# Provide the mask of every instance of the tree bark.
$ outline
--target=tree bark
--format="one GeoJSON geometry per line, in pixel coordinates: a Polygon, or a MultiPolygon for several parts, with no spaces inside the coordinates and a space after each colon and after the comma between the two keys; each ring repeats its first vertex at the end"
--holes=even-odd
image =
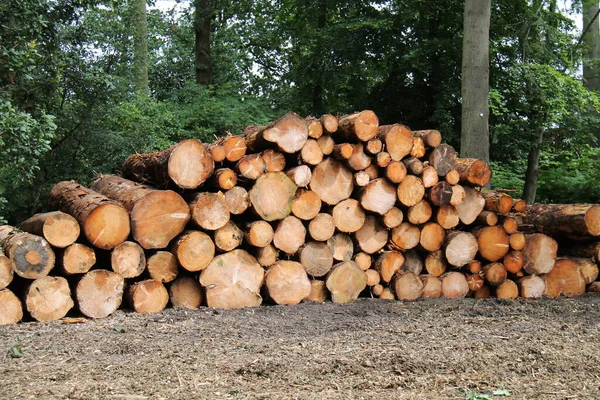
{"type": "Polygon", "coordinates": [[[213,16],[212,0],[194,0],[194,6],[195,10],[194,17],[194,31],[195,35],[194,50],[194,62],[196,83],[200,85],[206,86],[213,83],[213,78],[211,52],[210,38],[211,34],[211,24],[213,16]]]}
{"type": "Polygon", "coordinates": [[[65,248],[72,244],[78,239],[80,232],[80,227],[76,219],[70,215],[59,211],[36,214],[23,222],[20,226],[20,229],[29,233],[44,237],[49,244],[58,248],[65,248]]]}
{"type": "Polygon", "coordinates": [[[535,137],[528,154],[527,165],[525,176],[525,182],[523,192],[523,200],[528,204],[532,204],[535,202],[539,172],[539,162],[541,155],[541,150],[545,128],[540,126],[541,127],[536,128],[535,137]]]}
{"type": "Polygon", "coordinates": [[[555,238],[563,238],[579,240],[582,239],[589,239],[600,236],[600,204],[534,204],[528,206],[522,218],[524,224],[532,225],[536,231],[549,235],[555,238]]]}
{"type": "Polygon", "coordinates": [[[148,72],[149,68],[148,59],[148,26],[146,4],[146,0],[136,0],[131,3],[134,29],[133,34],[134,49],[133,54],[132,76],[133,88],[137,95],[149,96],[149,81],[148,72]]]}
{"type": "Polygon", "coordinates": [[[598,64],[600,57],[600,19],[598,18],[599,4],[598,0],[583,0],[583,32],[585,32],[582,40],[586,47],[586,53],[584,57],[583,68],[583,81],[584,85],[588,90],[596,92],[600,91],[600,67],[598,64]]]}

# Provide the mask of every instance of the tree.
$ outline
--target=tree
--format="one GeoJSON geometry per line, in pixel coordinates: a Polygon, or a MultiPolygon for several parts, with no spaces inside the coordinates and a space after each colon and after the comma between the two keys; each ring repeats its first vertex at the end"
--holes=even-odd
{"type": "Polygon", "coordinates": [[[134,40],[132,78],[135,93],[143,95],[147,95],[149,91],[148,64],[148,26],[146,4],[146,0],[131,0],[133,29],[133,42],[134,40]]]}
{"type": "Polygon", "coordinates": [[[489,108],[488,104],[489,88],[489,34],[491,10],[491,0],[466,0],[464,12],[463,36],[462,75],[462,119],[460,152],[462,157],[471,157],[489,161],[489,108]]]}
{"type": "Polygon", "coordinates": [[[597,18],[600,11],[598,0],[583,0],[583,32],[580,39],[586,46],[587,53],[583,63],[583,81],[586,88],[592,91],[600,91],[600,85],[600,20],[597,18]]]}
{"type": "Polygon", "coordinates": [[[211,52],[211,25],[213,13],[211,0],[194,0],[195,12],[194,26],[195,36],[194,52],[195,58],[195,71],[196,83],[203,85],[209,85],[213,83],[213,78],[211,52]]]}

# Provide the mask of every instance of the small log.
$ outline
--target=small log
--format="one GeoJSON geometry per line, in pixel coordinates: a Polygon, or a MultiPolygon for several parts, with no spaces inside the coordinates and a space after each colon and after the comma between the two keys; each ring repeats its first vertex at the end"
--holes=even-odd
{"type": "Polygon", "coordinates": [[[124,278],[120,275],[114,272],[101,269],[97,269],[87,273],[78,281],[75,291],[75,295],[79,311],[84,315],[90,318],[104,318],[116,311],[120,306],[122,302],[124,290],[124,278]]]}
{"type": "Polygon", "coordinates": [[[538,298],[542,297],[545,291],[545,281],[540,277],[536,275],[529,275],[518,280],[517,283],[518,284],[521,297],[530,299],[533,298],[538,298]]]}
{"type": "Polygon", "coordinates": [[[147,249],[164,248],[176,236],[182,232],[190,218],[190,210],[188,205],[181,196],[171,190],[157,190],[114,175],[101,175],[92,185],[91,189],[120,203],[129,212],[131,224],[131,230],[134,240],[147,249]]]}
{"type": "Polygon", "coordinates": [[[168,251],[158,251],[146,258],[146,268],[150,278],[163,283],[173,282],[178,275],[178,264],[176,256],[172,253],[168,251]]]}
{"type": "Polygon", "coordinates": [[[470,274],[466,276],[468,285],[470,291],[475,292],[482,288],[484,285],[484,279],[481,275],[477,274],[470,274]]]}
{"type": "Polygon", "coordinates": [[[581,239],[588,239],[593,237],[600,236],[600,204],[534,204],[528,206],[523,217],[523,223],[533,225],[538,232],[546,234],[556,238],[581,239]]]}
{"type": "Polygon", "coordinates": [[[227,190],[231,189],[237,185],[237,175],[235,171],[229,168],[221,168],[216,170],[212,176],[211,175],[210,181],[214,186],[221,190],[227,190]]]}
{"type": "Polygon", "coordinates": [[[248,243],[253,246],[258,247],[265,247],[272,243],[274,236],[274,231],[272,227],[269,223],[265,221],[260,220],[251,223],[246,227],[245,234],[245,238],[248,243]]]}
{"type": "Polygon", "coordinates": [[[403,181],[407,174],[407,170],[404,163],[400,161],[391,161],[385,168],[385,177],[390,181],[397,184],[403,181]]]}
{"type": "Polygon", "coordinates": [[[384,247],[388,240],[389,232],[379,221],[379,219],[372,215],[367,215],[362,226],[354,235],[357,245],[363,252],[370,254],[376,253],[384,247]]]}
{"type": "Polygon", "coordinates": [[[474,233],[477,238],[479,249],[479,254],[486,260],[493,262],[500,260],[509,252],[509,241],[508,236],[502,227],[496,226],[489,226],[476,230],[474,233]]]}
{"type": "Polygon", "coordinates": [[[335,158],[337,160],[343,161],[344,160],[348,160],[352,155],[354,149],[351,143],[341,143],[335,145],[332,154],[335,158]]]}
{"type": "Polygon", "coordinates": [[[392,301],[396,300],[396,298],[393,292],[388,288],[383,288],[383,289],[378,298],[382,300],[387,300],[392,301]]]}
{"type": "Polygon", "coordinates": [[[455,168],[460,174],[460,183],[466,183],[477,186],[486,186],[490,181],[492,176],[492,172],[488,164],[481,160],[470,158],[457,158],[455,164],[455,168]]]}
{"type": "Polygon", "coordinates": [[[419,277],[413,273],[408,271],[402,271],[394,278],[391,287],[397,299],[407,301],[414,301],[421,297],[424,287],[423,283],[419,277]]]}
{"type": "Polygon", "coordinates": [[[68,282],[65,278],[61,277],[44,276],[33,281],[26,291],[25,298],[25,306],[31,317],[40,322],[48,322],[57,320],[63,318],[74,305],[71,294],[68,282]]]}
{"type": "Polygon", "coordinates": [[[518,230],[518,222],[515,218],[511,217],[505,217],[503,220],[502,225],[505,230],[509,235],[517,232],[518,230]]]}
{"type": "Polygon", "coordinates": [[[365,150],[368,154],[373,155],[375,155],[383,150],[383,144],[382,140],[376,137],[368,141],[365,145],[365,150]]]}
{"type": "Polygon", "coordinates": [[[425,143],[428,147],[435,148],[440,145],[442,141],[442,137],[441,133],[437,130],[419,130],[417,131],[413,131],[414,136],[423,139],[425,143]]]}
{"type": "Polygon", "coordinates": [[[462,204],[465,199],[467,195],[464,187],[460,185],[454,185],[451,187],[452,193],[452,195],[450,200],[450,204],[456,206],[462,204]]]}
{"type": "Polygon", "coordinates": [[[425,193],[425,189],[423,183],[420,178],[412,175],[407,175],[403,181],[398,185],[397,192],[397,196],[399,201],[404,205],[408,207],[413,206],[423,199],[425,193]]]}
{"type": "MultiPolygon", "coordinates": [[[[421,178],[423,182],[425,188],[430,188],[438,184],[439,180],[439,178],[437,170],[433,167],[429,165],[428,165],[426,166],[425,166],[421,175],[421,178]]],[[[443,182],[447,185],[450,185],[446,182],[443,182]]]]}
{"type": "Polygon", "coordinates": [[[285,172],[288,177],[296,186],[301,187],[307,187],[312,179],[312,173],[310,169],[307,165],[301,165],[291,169],[285,172]]]}
{"type": "Polygon", "coordinates": [[[226,158],[226,152],[224,146],[220,145],[208,145],[206,148],[215,163],[223,162],[226,158]]]}
{"type": "Polygon", "coordinates": [[[166,188],[171,182],[184,189],[195,189],[207,180],[212,174],[214,170],[214,162],[209,152],[198,139],[188,139],[174,145],[162,151],[146,154],[133,154],[126,159],[122,167],[123,177],[138,182],[149,184],[155,187],[166,188]]]}
{"type": "Polygon", "coordinates": [[[480,273],[482,269],[482,265],[480,261],[478,260],[474,260],[470,262],[469,261],[467,268],[471,274],[478,274],[480,273]]]}
{"type": "Polygon", "coordinates": [[[329,294],[326,285],[324,281],[318,280],[310,280],[311,287],[311,291],[309,295],[303,300],[310,301],[318,303],[324,303],[327,299],[329,294]]]}
{"type": "Polygon", "coordinates": [[[308,189],[298,189],[293,200],[292,199],[291,210],[292,214],[298,218],[304,220],[311,220],[316,217],[320,210],[322,205],[321,199],[319,197],[316,193],[308,189]]]}
{"type": "Polygon", "coordinates": [[[517,285],[513,280],[507,279],[500,285],[496,289],[496,297],[500,299],[516,299],[519,295],[519,290],[517,285]]]}
{"type": "Polygon", "coordinates": [[[477,217],[475,221],[476,224],[481,225],[493,226],[497,224],[498,222],[498,216],[496,212],[492,211],[488,211],[484,210],[477,217]]]}
{"type": "Polygon", "coordinates": [[[600,281],[597,281],[592,283],[588,286],[587,291],[590,293],[600,293],[600,281]]]}
{"type": "Polygon", "coordinates": [[[391,229],[395,228],[403,222],[404,216],[403,212],[397,207],[393,207],[383,215],[382,221],[386,228],[391,229]]]}
{"type": "Polygon", "coordinates": [[[13,281],[14,273],[14,265],[10,259],[5,255],[2,249],[2,246],[0,246],[0,290],[4,289],[13,281]]]}
{"type": "Polygon", "coordinates": [[[318,164],[322,161],[324,156],[322,151],[315,139],[308,139],[301,151],[300,157],[304,163],[313,166],[318,164]]]}
{"type": "Polygon", "coordinates": [[[371,255],[365,252],[359,252],[354,256],[353,261],[357,263],[361,269],[365,271],[371,268],[372,263],[372,259],[371,255]]]}
{"type": "Polygon", "coordinates": [[[423,284],[423,287],[421,295],[421,298],[437,298],[441,297],[442,289],[441,282],[439,278],[431,275],[426,274],[419,276],[423,284]]]}
{"type": "Polygon", "coordinates": [[[331,294],[332,302],[341,304],[350,303],[356,300],[358,296],[367,286],[367,275],[357,264],[352,261],[343,261],[333,266],[326,280],[326,286],[331,294]]]}
{"type": "Polygon", "coordinates": [[[392,125],[385,125],[378,128],[378,136],[385,144],[386,150],[394,161],[400,161],[411,152],[413,145],[413,132],[406,126],[398,124],[392,125]]]}
{"type": "Polygon", "coordinates": [[[464,187],[465,195],[464,200],[459,204],[455,206],[459,214],[459,218],[463,224],[468,225],[472,224],[476,219],[483,209],[485,204],[485,201],[482,195],[476,189],[468,187],[464,187]]]}
{"type": "Polygon", "coordinates": [[[370,166],[366,168],[363,172],[364,172],[369,176],[369,180],[373,180],[378,178],[379,176],[379,171],[376,165],[375,164],[371,164],[370,166]]]}
{"type": "Polygon", "coordinates": [[[267,173],[260,177],[255,183],[249,193],[250,202],[255,213],[262,219],[266,221],[271,221],[280,220],[288,216],[291,212],[292,202],[296,193],[297,187],[283,172],[267,173]]]}
{"type": "Polygon", "coordinates": [[[320,121],[322,125],[324,132],[328,133],[329,134],[335,133],[338,129],[338,125],[339,123],[338,118],[330,114],[325,114],[321,116],[320,121]]]}
{"type": "Polygon", "coordinates": [[[380,284],[377,284],[372,287],[371,286],[371,291],[372,295],[379,297],[379,296],[383,295],[384,292],[386,288],[384,288],[384,286],[380,284]]]}
{"type": "Polygon", "coordinates": [[[460,221],[458,212],[454,206],[450,204],[445,205],[441,206],[437,209],[436,216],[436,222],[445,229],[449,230],[454,228],[458,225],[460,221]]]}
{"type": "Polygon", "coordinates": [[[508,213],[512,209],[513,201],[512,197],[504,193],[492,191],[485,192],[481,192],[485,200],[485,210],[499,213],[504,214],[508,213]]]}
{"type": "Polygon", "coordinates": [[[492,286],[498,286],[502,284],[507,278],[507,273],[506,269],[502,263],[494,262],[484,266],[482,270],[484,275],[485,280],[492,286]]]}
{"type": "Polygon", "coordinates": [[[360,196],[360,205],[366,210],[374,212],[380,215],[384,215],[388,211],[395,205],[397,199],[396,194],[396,188],[384,178],[378,178],[369,182],[362,190],[360,196]]]}
{"type": "Polygon", "coordinates": [[[557,242],[552,238],[543,234],[533,234],[529,235],[526,235],[525,246],[522,250],[524,258],[523,270],[528,274],[536,274],[538,275],[547,273],[551,271],[556,261],[558,246],[557,242]]]}
{"type": "Polygon", "coordinates": [[[255,258],[245,251],[240,249],[216,256],[210,264],[200,273],[200,282],[205,290],[207,305],[212,308],[231,309],[237,309],[247,307],[258,307],[263,302],[259,292],[264,280],[265,271],[255,258]]]}
{"type": "Polygon", "coordinates": [[[431,187],[428,191],[427,196],[432,203],[433,204],[439,206],[443,206],[447,204],[451,204],[454,193],[453,188],[455,188],[444,181],[441,181],[431,187]]]}
{"type": "Polygon", "coordinates": [[[266,169],[266,164],[260,153],[246,155],[237,162],[235,169],[239,175],[243,178],[250,180],[256,180],[265,173],[266,169]]]}
{"type": "Polygon", "coordinates": [[[49,244],[58,248],[65,248],[74,243],[80,235],[80,228],[76,219],[70,215],[59,211],[36,214],[23,222],[19,227],[22,231],[44,237],[49,244]]]}
{"type": "Polygon", "coordinates": [[[317,241],[326,241],[332,237],[335,231],[335,223],[332,216],[329,214],[323,213],[319,213],[310,222],[308,227],[309,233],[312,238],[317,241]]]}
{"type": "Polygon", "coordinates": [[[286,165],[286,160],[284,154],[278,151],[271,149],[267,149],[261,153],[263,160],[265,163],[265,172],[280,172],[284,170],[286,165]]]}
{"type": "Polygon", "coordinates": [[[4,325],[13,324],[17,323],[22,320],[23,316],[23,308],[22,304],[20,300],[11,290],[7,289],[2,289],[0,292],[0,325],[4,325]]]}
{"type": "Polygon", "coordinates": [[[320,120],[311,117],[307,117],[305,120],[307,125],[308,133],[309,138],[317,139],[323,135],[323,127],[320,120]]]}
{"type": "Polygon", "coordinates": [[[204,292],[198,280],[191,276],[180,276],[171,283],[168,290],[169,294],[169,299],[173,307],[178,307],[192,309],[197,309],[204,301],[204,292]]]}
{"type": "Polygon", "coordinates": [[[416,226],[408,222],[404,222],[392,230],[390,238],[390,243],[394,248],[402,251],[411,249],[415,247],[419,244],[420,238],[420,229],[416,226]]]}
{"type": "Polygon", "coordinates": [[[328,245],[323,242],[309,241],[299,251],[300,255],[299,258],[300,262],[307,274],[313,277],[321,277],[326,275],[331,269],[333,265],[333,255],[328,245]]]}
{"type": "Polygon", "coordinates": [[[512,209],[514,212],[521,213],[525,212],[527,207],[527,203],[523,200],[519,199],[513,199],[513,205],[512,209]]]}
{"type": "Polygon", "coordinates": [[[374,269],[378,272],[380,276],[382,281],[386,283],[390,283],[395,274],[401,270],[404,263],[405,259],[402,253],[398,251],[384,251],[379,256],[374,264],[374,269]]]}
{"type": "Polygon", "coordinates": [[[517,274],[522,268],[524,263],[524,259],[523,255],[521,251],[514,250],[510,250],[503,258],[503,263],[507,271],[512,274],[517,274]]]}
{"type": "Polygon", "coordinates": [[[270,146],[276,145],[279,150],[285,153],[291,154],[301,150],[308,138],[308,128],[304,120],[299,116],[293,112],[289,112],[266,127],[262,126],[250,126],[245,128],[244,132],[245,142],[248,149],[255,152],[263,150],[270,146]]]}
{"type": "Polygon", "coordinates": [[[60,257],[60,261],[59,265],[62,274],[66,275],[83,274],[88,272],[96,263],[96,255],[94,249],[83,244],[78,243],[74,243],[65,248],[60,257]]]}
{"type": "Polygon", "coordinates": [[[265,287],[270,298],[277,304],[298,304],[306,297],[310,295],[311,291],[311,284],[306,272],[301,264],[297,262],[280,260],[270,267],[266,273],[265,278],[265,287]]]}
{"type": "Polygon", "coordinates": [[[289,216],[280,221],[275,230],[273,238],[273,245],[278,249],[288,254],[295,254],[304,243],[306,236],[306,230],[300,219],[293,216],[289,216]]]}
{"type": "Polygon", "coordinates": [[[227,161],[232,162],[237,162],[247,154],[247,148],[244,137],[229,134],[221,138],[220,138],[211,144],[207,145],[207,148],[212,154],[215,147],[222,147],[224,151],[224,156],[227,161]]]}
{"type": "Polygon", "coordinates": [[[342,233],[337,233],[327,240],[327,244],[330,248],[334,259],[340,261],[351,261],[354,251],[354,246],[351,238],[348,234],[342,233]]]}
{"type": "Polygon", "coordinates": [[[333,138],[328,135],[324,135],[318,139],[317,142],[324,156],[332,154],[333,151],[335,146],[335,142],[333,138]]]}
{"type": "Polygon", "coordinates": [[[134,278],[139,276],[144,272],[146,265],[146,258],[142,247],[135,242],[127,241],[114,248],[111,253],[111,269],[125,278],[134,278]]]}
{"type": "Polygon", "coordinates": [[[447,261],[450,265],[459,268],[468,264],[474,260],[478,250],[478,243],[476,238],[472,233],[459,231],[451,231],[447,233],[445,241],[444,254],[447,261]]]}
{"type": "Polygon", "coordinates": [[[552,269],[546,274],[543,277],[546,286],[544,294],[545,297],[556,298],[562,295],[568,297],[581,295],[585,292],[586,286],[585,279],[581,271],[577,262],[569,259],[559,258],[556,261],[552,269]]]}
{"type": "Polygon", "coordinates": [[[314,168],[310,185],[311,190],[318,194],[323,202],[330,205],[334,205],[345,199],[349,198],[353,190],[353,174],[347,167],[332,158],[326,158],[314,168]]]}
{"type": "Polygon", "coordinates": [[[239,215],[244,213],[250,206],[250,199],[249,194],[246,189],[240,186],[237,186],[225,192],[225,199],[227,203],[230,214],[239,215]]]}
{"type": "Polygon", "coordinates": [[[214,243],[217,249],[222,252],[227,252],[232,250],[240,246],[244,238],[244,234],[240,228],[232,221],[228,221],[224,226],[218,229],[214,233],[214,243]]]}
{"type": "Polygon", "coordinates": [[[434,222],[429,222],[422,227],[420,236],[420,240],[419,245],[424,249],[431,252],[436,251],[440,249],[444,243],[446,234],[444,228],[438,224],[434,222]]]}
{"type": "Polygon", "coordinates": [[[339,231],[349,233],[358,231],[365,223],[365,212],[358,201],[354,199],[347,199],[342,201],[333,207],[332,214],[335,226],[339,231]]]}
{"type": "Polygon", "coordinates": [[[372,287],[377,285],[380,284],[381,278],[380,273],[377,271],[373,269],[366,269],[365,272],[367,276],[367,285],[368,287],[372,287]]]}
{"type": "Polygon", "coordinates": [[[192,272],[196,272],[205,269],[214,258],[215,250],[215,246],[210,236],[203,232],[195,231],[184,231],[180,236],[175,239],[170,251],[176,256],[180,266],[186,270],[192,272]]]}
{"type": "Polygon", "coordinates": [[[441,277],[442,289],[442,295],[446,298],[453,299],[464,298],[469,291],[469,286],[465,275],[459,272],[450,272],[441,277]]]}
{"type": "Polygon", "coordinates": [[[154,313],[161,312],[167,306],[169,299],[168,291],[162,283],[152,279],[135,282],[128,290],[128,298],[133,310],[139,313],[154,313]]]}
{"type": "Polygon", "coordinates": [[[587,285],[593,282],[598,278],[599,268],[597,264],[592,260],[588,258],[568,258],[577,263],[587,285]]]}
{"type": "Polygon", "coordinates": [[[349,167],[354,170],[357,171],[363,170],[368,167],[371,163],[371,157],[364,153],[364,148],[363,144],[359,143],[352,146],[352,153],[346,162],[349,167]]]}
{"type": "Polygon", "coordinates": [[[457,185],[460,181],[460,176],[459,172],[455,169],[453,168],[447,172],[444,178],[450,185],[457,185]]]}
{"type": "Polygon", "coordinates": [[[425,223],[431,219],[433,212],[433,210],[430,204],[427,200],[421,200],[416,204],[408,208],[407,214],[407,218],[409,222],[415,225],[420,225],[425,223]]]}
{"type": "Polygon", "coordinates": [[[268,267],[272,265],[277,261],[278,257],[278,250],[271,244],[261,248],[257,248],[255,251],[256,258],[260,265],[264,267],[268,267]]]}
{"type": "Polygon", "coordinates": [[[413,157],[418,158],[422,158],[425,156],[426,152],[425,143],[423,139],[419,137],[414,137],[413,140],[413,145],[411,150],[409,154],[413,157]]]}
{"type": "Polygon", "coordinates": [[[423,270],[424,266],[424,261],[421,256],[415,249],[404,252],[405,261],[401,270],[413,272],[416,275],[420,275],[423,270]]]}
{"type": "Polygon", "coordinates": [[[92,190],[84,187],[74,181],[64,181],[56,184],[49,194],[49,206],[53,209],[57,209],[75,217],[79,223],[86,237],[93,246],[109,250],[126,240],[130,232],[130,216],[123,206],[92,190]]]}
{"type": "Polygon", "coordinates": [[[14,269],[14,273],[26,279],[36,279],[48,275],[54,266],[55,262],[55,254],[46,240],[39,236],[19,231],[8,225],[0,226],[0,246],[5,254],[11,261],[14,269]]]}
{"type": "Polygon", "coordinates": [[[509,235],[509,245],[511,249],[516,250],[521,250],[525,247],[526,241],[526,237],[524,233],[520,232],[516,232],[514,233],[509,235]]]}
{"type": "Polygon", "coordinates": [[[376,155],[375,159],[377,166],[381,167],[382,168],[387,168],[388,165],[393,161],[390,154],[386,151],[382,151],[376,155]]]}
{"type": "Polygon", "coordinates": [[[375,113],[370,110],[364,110],[364,111],[341,117],[338,121],[338,129],[335,135],[345,141],[356,141],[357,139],[365,142],[377,136],[379,125],[378,119],[375,113]]]}
{"type": "Polygon", "coordinates": [[[429,156],[429,163],[437,172],[439,176],[445,176],[449,172],[454,169],[457,157],[456,152],[453,147],[447,144],[441,144],[433,149],[429,156]]]}
{"type": "Polygon", "coordinates": [[[485,285],[480,288],[480,289],[473,293],[473,296],[477,299],[485,299],[491,297],[491,290],[489,286],[485,285]]]}
{"type": "Polygon", "coordinates": [[[370,182],[371,178],[370,178],[368,173],[364,171],[359,171],[353,174],[354,177],[353,181],[355,185],[359,187],[363,187],[367,185],[370,182]]]}
{"type": "Polygon", "coordinates": [[[426,271],[430,274],[434,276],[440,277],[446,272],[447,268],[447,261],[445,260],[443,252],[438,250],[438,251],[428,253],[425,259],[424,264],[426,271]]]}
{"type": "Polygon", "coordinates": [[[417,158],[411,157],[406,159],[402,160],[406,167],[408,172],[413,175],[418,176],[419,176],[423,173],[424,165],[422,161],[417,158]]]}

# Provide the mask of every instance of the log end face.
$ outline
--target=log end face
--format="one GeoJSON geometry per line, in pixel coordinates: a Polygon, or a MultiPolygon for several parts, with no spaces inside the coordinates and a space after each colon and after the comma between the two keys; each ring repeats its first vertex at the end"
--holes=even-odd
{"type": "Polygon", "coordinates": [[[107,270],[98,269],[89,272],[82,277],[76,287],[76,297],[79,309],[82,314],[91,318],[104,318],[111,314],[119,308],[122,302],[124,287],[124,278],[118,274],[107,270]]]}
{"type": "Polygon", "coordinates": [[[296,193],[297,187],[283,172],[271,172],[265,174],[258,178],[249,193],[250,202],[255,212],[265,221],[273,221],[283,219],[291,213],[292,202],[296,193]]]}
{"type": "Polygon", "coordinates": [[[263,136],[266,140],[277,144],[280,150],[286,153],[294,153],[300,151],[308,139],[309,133],[307,125],[304,119],[292,112],[290,112],[278,120],[276,122],[272,127],[265,129],[263,136]]]}
{"type": "Polygon", "coordinates": [[[74,243],[78,238],[80,234],[80,226],[76,219],[70,215],[61,212],[53,215],[47,219],[43,226],[43,234],[46,239],[53,246],[59,248],[64,248],[74,243]]]}
{"type": "Polygon", "coordinates": [[[594,205],[588,209],[585,215],[584,220],[586,226],[588,231],[591,236],[600,236],[600,204],[598,205],[594,205]]]}
{"type": "Polygon", "coordinates": [[[57,277],[45,276],[34,281],[29,288],[26,295],[26,307],[31,316],[39,322],[49,322],[63,318],[74,305],[71,295],[69,285],[66,279],[62,277],[57,277]]]}
{"type": "Polygon", "coordinates": [[[130,233],[130,218],[128,212],[121,206],[115,203],[106,203],[95,208],[89,215],[84,225],[84,232],[87,238],[93,246],[106,250],[112,249],[126,240],[130,233]]]}
{"type": "Polygon", "coordinates": [[[370,110],[361,111],[355,120],[354,125],[354,129],[357,137],[362,141],[367,141],[377,136],[379,124],[378,118],[374,112],[370,110]]]}
{"type": "Polygon", "coordinates": [[[212,174],[214,170],[214,162],[210,154],[199,140],[193,139],[181,141],[172,152],[169,158],[168,165],[168,174],[175,184],[184,189],[194,189],[206,181],[212,174]]]}
{"type": "Polygon", "coordinates": [[[0,290],[0,325],[14,324],[22,320],[23,316],[23,311],[22,304],[18,297],[14,293],[8,289],[0,290]]]}

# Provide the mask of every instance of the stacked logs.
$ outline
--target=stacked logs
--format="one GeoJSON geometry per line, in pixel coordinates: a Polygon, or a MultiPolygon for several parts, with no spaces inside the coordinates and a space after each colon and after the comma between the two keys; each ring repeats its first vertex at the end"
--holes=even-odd
{"type": "Polygon", "coordinates": [[[0,323],[13,323],[23,319],[23,307],[34,320],[49,321],[62,318],[73,308],[89,318],[104,318],[125,304],[138,312],[157,312],[168,306],[196,308],[202,305],[227,309],[259,306],[266,298],[277,304],[296,304],[304,300],[349,303],[361,295],[400,300],[496,296],[502,298],[574,295],[599,290],[598,277],[600,205],[527,205],[505,193],[482,190],[493,174],[486,162],[459,157],[436,130],[413,131],[400,124],[380,126],[376,115],[368,110],[338,118],[332,115],[305,119],[290,112],[267,126],[248,126],[242,135],[228,135],[206,145],[192,138],[157,153],[131,155],[123,164],[121,175],[102,175],[88,188],[72,181],[56,183],[48,198],[52,212],[35,215],[16,228],[0,226],[0,323]]]}

